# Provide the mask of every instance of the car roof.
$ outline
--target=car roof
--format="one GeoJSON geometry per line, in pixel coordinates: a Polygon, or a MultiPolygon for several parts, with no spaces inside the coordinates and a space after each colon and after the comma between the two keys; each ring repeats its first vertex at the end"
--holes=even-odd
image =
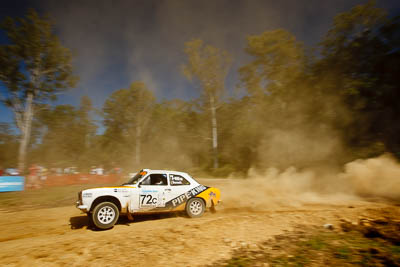
{"type": "Polygon", "coordinates": [[[149,174],[165,173],[168,174],[175,174],[185,176],[185,178],[192,182],[196,184],[200,184],[200,183],[187,173],[183,172],[176,171],[170,170],[160,170],[146,169],[142,169],[142,171],[146,171],[149,174]]]}
{"type": "Polygon", "coordinates": [[[188,173],[176,171],[170,170],[159,170],[147,169],[143,169],[143,171],[145,171],[149,173],[160,173],[158,172],[164,173],[179,174],[188,175],[188,173]]]}

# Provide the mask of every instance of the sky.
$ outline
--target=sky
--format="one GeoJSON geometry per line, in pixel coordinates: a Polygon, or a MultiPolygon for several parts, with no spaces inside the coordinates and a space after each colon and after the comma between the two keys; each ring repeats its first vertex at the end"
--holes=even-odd
{"type": "MultiPolygon", "coordinates": [[[[119,1],[107,0],[82,1],[70,0],[3,0],[0,9],[1,22],[6,16],[19,17],[23,16],[28,8],[34,8],[41,14],[47,14],[54,20],[56,33],[60,38],[64,46],[72,50],[75,56],[73,62],[75,72],[80,78],[78,85],[62,94],[54,104],[67,104],[78,105],[82,96],[87,95],[91,98],[95,106],[100,110],[106,98],[114,91],[128,86],[135,81],[143,81],[155,94],[159,100],[177,98],[188,100],[199,96],[198,88],[182,75],[181,68],[186,58],[183,51],[185,42],[199,38],[208,44],[227,50],[232,56],[234,61],[226,82],[227,92],[233,92],[238,80],[237,69],[251,59],[245,54],[246,36],[260,34],[265,31],[281,28],[288,30],[308,46],[315,46],[329,29],[336,14],[350,10],[353,6],[368,2],[364,0],[247,0],[227,0],[183,1],[123,0],[119,1]]],[[[400,14],[400,0],[378,0],[377,5],[386,9],[391,14],[400,14]]],[[[13,115],[11,111],[0,104],[0,122],[13,122],[13,115]]],[[[5,43],[4,32],[0,32],[0,44],[5,43]]]]}

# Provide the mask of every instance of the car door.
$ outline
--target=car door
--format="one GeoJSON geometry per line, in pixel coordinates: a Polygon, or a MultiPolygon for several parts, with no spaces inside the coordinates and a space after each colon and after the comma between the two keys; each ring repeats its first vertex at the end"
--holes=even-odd
{"type": "Polygon", "coordinates": [[[171,191],[171,190],[168,184],[168,177],[166,173],[151,173],[139,183],[140,188],[139,189],[139,211],[146,211],[165,207],[166,200],[171,191]]]}
{"type": "Polygon", "coordinates": [[[186,179],[183,175],[170,173],[169,175],[170,193],[167,197],[167,202],[166,200],[165,206],[173,209],[178,207],[179,206],[184,203],[191,197],[190,190],[198,184],[192,183],[188,180],[190,179],[186,179]]]}

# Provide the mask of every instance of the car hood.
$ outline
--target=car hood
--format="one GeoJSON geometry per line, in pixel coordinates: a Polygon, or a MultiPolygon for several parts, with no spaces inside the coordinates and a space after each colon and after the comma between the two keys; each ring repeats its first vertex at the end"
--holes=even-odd
{"type": "Polygon", "coordinates": [[[99,193],[108,193],[127,192],[138,187],[134,186],[115,186],[113,187],[103,187],[87,189],[82,191],[82,194],[99,193]]]}

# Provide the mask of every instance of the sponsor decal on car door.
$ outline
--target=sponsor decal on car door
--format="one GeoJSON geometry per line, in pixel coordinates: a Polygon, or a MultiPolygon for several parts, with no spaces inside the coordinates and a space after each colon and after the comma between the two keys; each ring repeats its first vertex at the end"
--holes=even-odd
{"type": "Polygon", "coordinates": [[[168,185],[167,178],[167,174],[151,174],[146,178],[144,179],[140,186],[139,197],[139,210],[150,210],[156,208],[160,208],[165,207],[166,200],[171,190],[168,185]]]}
{"type": "Polygon", "coordinates": [[[165,207],[169,209],[175,209],[183,204],[187,202],[187,200],[197,195],[207,189],[205,186],[197,184],[191,184],[184,176],[174,174],[170,174],[169,179],[170,185],[172,190],[167,202],[165,203],[165,207]]]}
{"type": "Polygon", "coordinates": [[[209,188],[203,185],[199,185],[183,193],[178,195],[172,199],[165,203],[165,207],[174,209],[181,205],[182,204],[186,203],[190,198],[195,197],[204,191],[208,189],[209,188]]]}

